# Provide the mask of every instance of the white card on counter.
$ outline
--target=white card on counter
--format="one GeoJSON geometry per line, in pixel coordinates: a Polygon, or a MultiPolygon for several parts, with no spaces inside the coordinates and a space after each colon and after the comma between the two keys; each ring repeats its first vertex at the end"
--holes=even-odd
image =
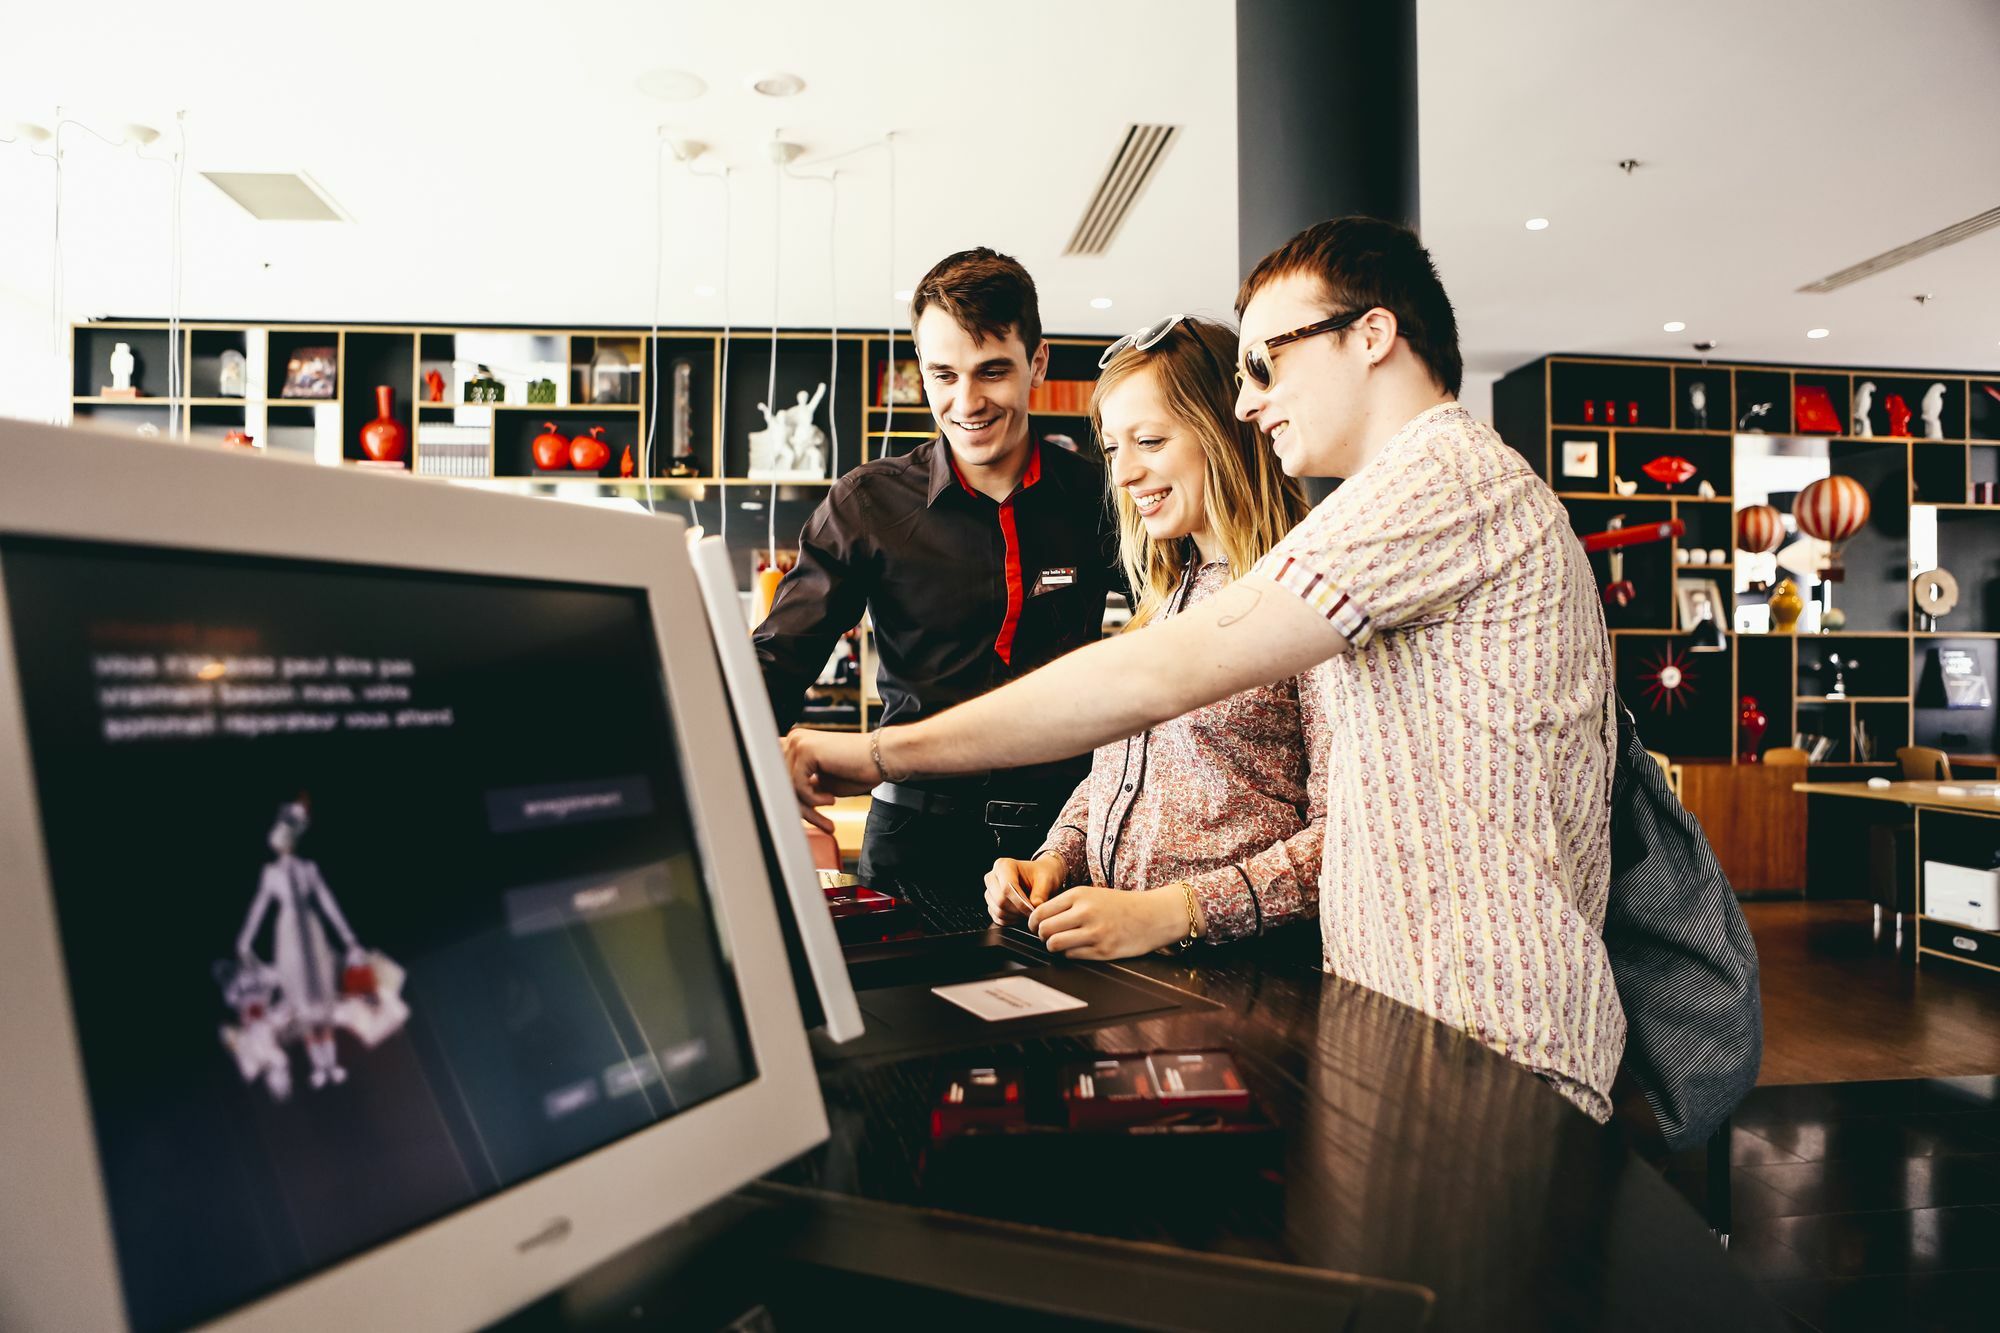
{"type": "Polygon", "coordinates": [[[1011,975],[975,982],[933,987],[934,994],[988,1022],[997,1022],[1087,1007],[1087,1002],[1025,976],[1011,975]]]}

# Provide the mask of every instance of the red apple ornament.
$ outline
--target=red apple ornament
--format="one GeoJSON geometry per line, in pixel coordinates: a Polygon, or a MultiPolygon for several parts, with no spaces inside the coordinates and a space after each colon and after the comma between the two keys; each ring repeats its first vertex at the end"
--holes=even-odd
{"type": "Polygon", "coordinates": [[[545,433],[536,437],[532,444],[532,451],[535,467],[539,470],[548,471],[564,469],[568,465],[571,453],[571,440],[557,432],[553,422],[544,422],[545,433]]]}
{"type": "Polygon", "coordinates": [[[601,439],[605,427],[591,427],[589,434],[576,436],[570,445],[570,456],[572,464],[578,471],[599,472],[611,458],[610,447],[601,439]]]}

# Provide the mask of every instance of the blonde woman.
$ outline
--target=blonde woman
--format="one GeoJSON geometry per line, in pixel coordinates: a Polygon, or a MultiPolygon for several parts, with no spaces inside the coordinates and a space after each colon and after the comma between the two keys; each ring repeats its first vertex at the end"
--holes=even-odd
{"type": "MultiPolygon", "coordinates": [[[[1095,751],[1089,777],[1075,790],[1033,860],[998,859],[986,878],[986,904],[995,922],[1026,920],[1052,950],[1083,959],[1120,959],[1175,943],[1230,940],[1317,916],[1328,742],[1318,692],[1310,675],[1255,688],[1095,751]]],[[[1214,321],[1176,315],[1113,344],[1105,353],[1090,409],[1119,518],[1122,560],[1138,601],[1127,634],[1171,617],[1245,573],[1308,513],[1309,504],[1253,428],[1233,418],[1236,333],[1214,321]]]]}

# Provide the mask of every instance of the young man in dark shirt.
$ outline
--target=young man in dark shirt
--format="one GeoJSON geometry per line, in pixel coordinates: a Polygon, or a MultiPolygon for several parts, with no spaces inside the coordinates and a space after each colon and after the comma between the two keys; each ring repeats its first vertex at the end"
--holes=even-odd
{"type": "MultiPolygon", "coordinates": [[[[1027,413],[1030,390],[1042,382],[1048,362],[1033,280],[1016,260],[980,247],[947,256],[923,278],[911,300],[915,339],[928,401],[941,433],[902,457],[876,459],[846,473],[802,531],[798,564],[784,579],[754,639],[780,728],[788,730],[835,643],[868,610],[875,630],[884,711],[877,725],[916,721],[986,692],[1099,637],[1106,590],[1114,577],[1116,543],[1099,468],[1086,459],[1035,440],[1027,413]]],[[[911,887],[983,910],[983,876],[997,856],[1030,857],[1089,764],[1085,758],[959,778],[881,785],[874,789],[859,871],[862,882],[892,892],[911,887]]]]}

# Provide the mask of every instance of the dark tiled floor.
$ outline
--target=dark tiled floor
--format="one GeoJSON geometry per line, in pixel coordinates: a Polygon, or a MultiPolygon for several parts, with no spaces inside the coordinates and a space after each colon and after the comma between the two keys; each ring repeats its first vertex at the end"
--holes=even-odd
{"type": "MultiPolygon", "coordinates": [[[[1732,1256],[1803,1328],[1828,1333],[1838,1330],[2000,1330],[2000,1077],[1978,1077],[1759,1087],[1738,1111],[1732,1142],[1732,1256]]],[[[1698,1200],[1700,1156],[1676,1158],[1668,1173],[1698,1200]]]]}

